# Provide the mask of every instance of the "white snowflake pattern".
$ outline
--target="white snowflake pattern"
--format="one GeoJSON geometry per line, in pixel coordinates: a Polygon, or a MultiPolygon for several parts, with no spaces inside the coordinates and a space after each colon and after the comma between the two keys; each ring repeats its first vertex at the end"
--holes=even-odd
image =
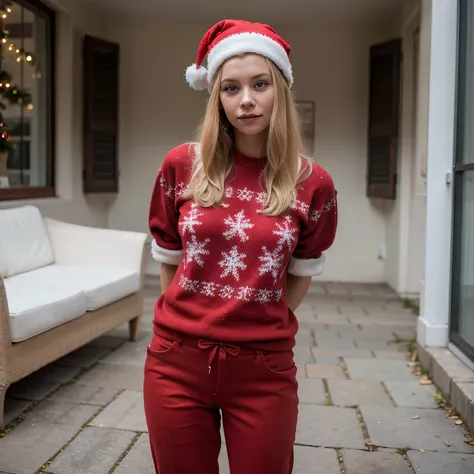
{"type": "Polygon", "coordinates": [[[246,286],[244,287],[239,287],[238,290],[237,299],[239,299],[248,302],[252,301],[253,294],[255,290],[251,287],[246,286]]]}
{"type": "Polygon", "coordinates": [[[322,214],[322,212],[317,210],[313,210],[311,213],[310,220],[313,221],[317,222],[321,216],[322,214]]]}
{"type": "Polygon", "coordinates": [[[203,225],[201,221],[197,219],[205,214],[199,212],[197,203],[191,203],[191,209],[188,214],[183,217],[183,222],[180,222],[179,225],[181,228],[184,236],[188,230],[191,234],[195,234],[195,226],[203,225]]]}
{"type": "Polygon", "coordinates": [[[202,256],[210,254],[210,251],[205,248],[210,242],[210,239],[208,238],[201,242],[198,241],[195,235],[192,235],[191,240],[186,242],[186,253],[185,266],[187,266],[190,262],[194,262],[203,268],[204,266],[204,261],[202,256]]]}
{"type": "Polygon", "coordinates": [[[226,198],[231,198],[233,197],[233,193],[234,191],[233,187],[230,186],[225,189],[224,194],[226,198]]]}
{"type": "Polygon", "coordinates": [[[255,298],[255,301],[261,303],[267,303],[272,301],[274,293],[274,291],[273,291],[266,288],[262,289],[258,289],[257,294],[255,298]]]}
{"type": "Polygon", "coordinates": [[[230,274],[238,281],[240,277],[238,272],[240,270],[244,270],[248,267],[243,261],[246,257],[246,253],[239,253],[238,248],[235,244],[229,252],[222,251],[223,259],[217,264],[224,269],[223,273],[221,274],[221,278],[225,278],[230,274]]]}
{"type": "Polygon", "coordinates": [[[172,186],[168,184],[167,180],[165,179],[163,175],[161,175],[160,178],[160,185],[164,188],[166,196],[167,196],[172,199],[173,199],[180,196],[186,191],[188,186],[183,182],[179,182],[176,186],[172,186]]]}
{"type": "Polygon", "coordinates": [[[245,189],[239,189],[238,192],[237,196],[239,200],[244,201],[250,201],[253,199],[254,195],[253,191],[252,191],[247,188],[243,188],[245,189]]]}
{"type": "Polygon", "coordinates": [[[192,280],[182,275],[179,280],[179,284],[184,290],[206,296],[217,297],[227,300],[235,298],[241,301],[262,303],[277,302],[281,299],[283,293],[283,289],[273,290],[250,287],[241,287],[235,288],[230,285],[224,285],[214,282],[208,281],[192,280]]]}
{"type": "Polygon", "coordinates": [[[293,234],[299,230],[294,226],[292,226],[292,221],[291,216],[287,215],[283,224],[276,223],[277,229],[273,231],[273,234],[279,236],[278,244],[282,246],[286,244],[289,250],[291,250],[293,242],[297,239],[293,234]]]}
{"type": "Polygon", "coordinates": [[[223,285],[220,290],[220,294],[221,298],[226,299],[232,299],[234,292],[234,288],[230,285],[223,285]]]}
{"type": "Polygon", "coordinates": [[[224,237],[228,240],[238,236],[242,242],[250,240],[245,230],[250,229],[254,226],[249,219],[246,218],[243,209],[241,211],[234,215],[234,217],[229,216],[224,220],[225,224],[229,227],[228,230],[223,233],[224,237]]]}
{"type": "Polygon", "coordinates": [[[266,192],[261,192],[257,194],[256,199],[257,203],[263,206],[266,203],[267,199],[268,196],[266,192]]]}
{"type": "Polygon", "coordinates": [[[277,279],[281,268],[283,263],[284,257],[281,246],[276,247],[271,253],[264,245],[262,248],[263,254],[258,259],[263,263],[259,268],[259,272],[261,276],[267,273],[271,273],[275,280],[277,279]]]}
{"type": "Polygon", "coordinates": [[[215,283],[216,282],[202,282],[201,287],[201,292],[204,296],[208,296],[213,297],[218,289],[220,285],[215,283]]]}
{"type": "Polygon", "coordinates": [[[336,204],[336,200],[337,199],[333,198],[325,204],[323,208],[323,212],[327,212],[331,210],[336,204]]]}

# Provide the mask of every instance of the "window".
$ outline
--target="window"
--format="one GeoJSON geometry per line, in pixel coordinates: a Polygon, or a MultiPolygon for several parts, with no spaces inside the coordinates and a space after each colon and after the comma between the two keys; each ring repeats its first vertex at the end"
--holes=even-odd
{"type": "Polygon", "coordinates": [[[4,200],[54,196],[54,124],[53,115],[54,65],[54,12],[39,0],[0,1],[0,137],[0,200],[4,200]]]}
{"type": "Polygon", "coordinates": [[[451,338],[456,345],[474,360],[474,202],[474,3],[470,0],[462,0],[460,4],[459,29],[459,58],[457,104],[456,149],[454,203],[453,261],[452,278],[451,325],[451,338]]]}

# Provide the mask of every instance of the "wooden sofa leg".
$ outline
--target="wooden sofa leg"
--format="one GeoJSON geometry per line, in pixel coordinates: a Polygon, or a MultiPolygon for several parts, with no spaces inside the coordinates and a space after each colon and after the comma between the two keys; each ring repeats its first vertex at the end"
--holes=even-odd
{"type": "Polygon", "coordinates": [[[138,338],[139,333],[140,329],[140,320],[141,320],[140,316],[137,316],[137,317],[129,321],[129,335],[130,341],[136,341],[138,338]]]}
{"type": "Polygon", "coordinates": [[[4,418],[5,402],[6,394],[8,387],[9,386],[4,387],[0,385],[0,428],[1,430],[4,426],[4,418]]]}

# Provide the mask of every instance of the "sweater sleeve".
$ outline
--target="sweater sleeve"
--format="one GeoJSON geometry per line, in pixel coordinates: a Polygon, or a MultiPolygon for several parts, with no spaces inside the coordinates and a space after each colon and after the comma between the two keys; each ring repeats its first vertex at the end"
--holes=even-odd
{"type": "Polygon", "coordinates": [[[183,187],[182,183],[178,181],[175,165],[177,161],[173,155],[177,153],[173,149],[166,156],[157,174],[151,198],[149,213],[149,226],[150,232],[153,238],[151,249],[152,256],[157,262],[173,265],[177,265],[181,262],[183,255],[183,248],[181,238],[178,231],[178,222],[179,214],[176,201],[183,187]]]}
{"type": "Polygon", "coordinates": [[[322,274],[324,268],[325,258],[324,251],[331,247],[335,238],[338,218],[337,199],[337,191],[335,190],[333,181],[330,175],[324,172],[320,177],[320,181],[313,194],[306,224],[302,229],[298,243],[290,261],[288,269],[289,273],[296,276],[316,276],[322,274]]]}

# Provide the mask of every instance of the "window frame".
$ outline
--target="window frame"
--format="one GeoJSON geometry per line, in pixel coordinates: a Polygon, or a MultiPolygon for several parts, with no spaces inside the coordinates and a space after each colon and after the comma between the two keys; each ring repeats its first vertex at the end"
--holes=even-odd
{"type": "Polygon", "coordinates": [[[455,148],[453,168],[454,178],[452,236],[451,290],[450,297],[450,313],[449,338],[467,357],[474,361],[474,346],[470,345],[461,335],[459,331],[461,270],[462,256],[463,199],[463,183],[464,171],[474,170],[474,163],[463,163],[465,124],[464,120],[465,106],[466,58],[467,46],[467,0],[460,0],[458,17],[457,60],[456,110],[455,123],[455,148]]]}
{"type": "Polygon", "coordinates": [[[46,92],[47,120],[47,134],[46,138],[47,154],[47,170],[48,182],[46,186],[36,187],[32,187],[28,186],[22,187],[0,188],[0,201],[56,197],[55,178],[56,150],[55,147],[55,98],[54,94],[55,88],[56,33],[56,18],[55,11],[40,0],[13,0],[19,5],[26,8],[45,19],[46,23],[47,39],[49,46],[47,53],[47,63],[45,67],[49,78],[46,92]]]}

